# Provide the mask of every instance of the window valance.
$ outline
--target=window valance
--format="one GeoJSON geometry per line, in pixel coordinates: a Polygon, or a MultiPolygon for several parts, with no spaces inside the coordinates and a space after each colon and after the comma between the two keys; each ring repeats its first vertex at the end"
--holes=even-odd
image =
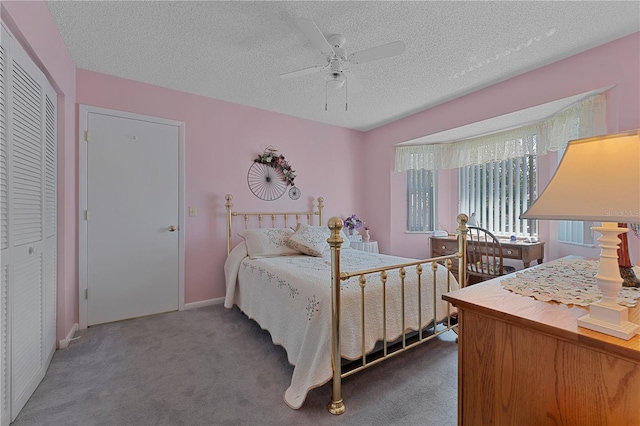
{"type": "Polygon", "coordinates": [[[412,169],[426,169],[430,170],[458,168],[531,155],[542,155],[564,148],[569,140],[603,134],[607,133],[606,124],[606,98],[604,94],[599,94],[583,100],[542,121],[499,132],[449,143],[400,146],[396,147],[395,156],[395,171],[400,172],[412,169]]]}

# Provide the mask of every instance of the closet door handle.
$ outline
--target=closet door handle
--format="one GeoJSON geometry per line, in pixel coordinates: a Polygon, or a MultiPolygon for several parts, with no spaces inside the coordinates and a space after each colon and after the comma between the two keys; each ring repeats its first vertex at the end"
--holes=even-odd
{"type": "Polygon", "coordinates": [[[36,248],[32,246],[30,248],[29,246],[28,253],[30,254],[34,254],[36,252],[36,248]]]}
{"type": "Polygon", "coordinates": [[[177,228],[175,227],[177,226],[171,225],[168,228],[168,230],[171,232],[175,232],[177,228]]]}

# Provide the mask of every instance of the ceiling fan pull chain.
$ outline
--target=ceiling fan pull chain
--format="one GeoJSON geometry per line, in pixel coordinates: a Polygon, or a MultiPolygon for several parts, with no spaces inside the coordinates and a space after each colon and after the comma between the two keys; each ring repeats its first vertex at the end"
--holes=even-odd
{"type": "Polygon", "coordinates": [[[345,111],[348,111],[348,79],[345,79],[345,111]]]}
{"type": "Polygon", "coordinates": [[[328,82],[325,82],[325,111],[327,111],[327,98],[328,82]]]}

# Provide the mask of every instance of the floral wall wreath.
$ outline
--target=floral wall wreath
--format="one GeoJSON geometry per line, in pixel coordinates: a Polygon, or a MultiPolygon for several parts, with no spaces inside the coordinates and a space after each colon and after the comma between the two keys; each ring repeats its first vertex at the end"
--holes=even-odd
{"type": "Polygon", "coordinates": [[[295,173],[283,154],[278,154],[276,149],[272,146],[268,146],[264,153],[259,155],[249,169],[247,180],[250,190],[259,198],[268,201],[274,200],[280,198],[286,190],[287,186],[291,186],[289,193],[290,198],[294,199],[298,199],[301,194],[300,190],[294,185],[295,173]]]}
{"type": "Polygon", "coordinates": [[[274,168],[278,169],[279,167],[282,171],[287,185],[295,186],[294,183],[294,179],[296,176],[293,170],[282,154],[278,155],[277,150],[270,146],[265,150],[264,154],[259,155],[254,161],[260,163],[269,165],[274,168]]]}

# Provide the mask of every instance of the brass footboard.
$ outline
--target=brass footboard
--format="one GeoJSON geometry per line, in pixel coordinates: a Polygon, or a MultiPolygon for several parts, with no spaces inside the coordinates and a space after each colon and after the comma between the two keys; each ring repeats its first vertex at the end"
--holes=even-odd
{"type": "MultiPolygon", "coordinates": [[[[451,324],[450,304],[447,304],[446,321],[438,331],[437,325],[436,274],[439,262],[443,262],[449,271],[454,260],[459,262],[459,284],[462,288],[465,282],[466,268],[466,237],[467,231],[466,224],[469,218],[464,214],[459,214],[457,220],[459,225],[457,229],[459,246],[459,252],[455,254],[383,267],[353,272],[341,272],[340,265],[340,253],[343,240],[339,234],[343,226],[342,220],[337,217],[332,217],[327,224],[332,233],[328,241],[331,251],[331,299],[332,305],[331,309],[332,351],[331,355],[333,372],[332,383],[332,396],[327,408],[333,414],[338,415],[344,413],[345,407],[341,393],[341,379],[432,339],[445,332],[456,328],[458,324],[451,324]],[[352,277],[358,277],[361,289],[361,316],[362,352],[361,365],[346,373],[342,373],[342,366],[340,332],[340,282],[352,277]],[[382,285],[382,311],[383,331],[382,356],[368,363],[365,348],[365,302],[364,293],[367,282],[367,277],[377,273],[382,285]],[[401,347],[389,352],[386,332],[387,326],[385,286],[387,281],[387,274],[391,271],[398,271],[401,280],[402,296],[402,326],[401,347]],[[405,325],[405,308],[404,288],[406,273],[408,267],[415,267],[418,285],[418,329],[417,340],[410,344],[407,343],[407,333],[405,325]],[[433,294],[433,332],[427,336],[423,336],[422,323],[422,283],[423,265],[429,265],[432,272],[433,294]]],[[[451,290],[451,274],[447,274],[447,290],[451,290]]]]}

